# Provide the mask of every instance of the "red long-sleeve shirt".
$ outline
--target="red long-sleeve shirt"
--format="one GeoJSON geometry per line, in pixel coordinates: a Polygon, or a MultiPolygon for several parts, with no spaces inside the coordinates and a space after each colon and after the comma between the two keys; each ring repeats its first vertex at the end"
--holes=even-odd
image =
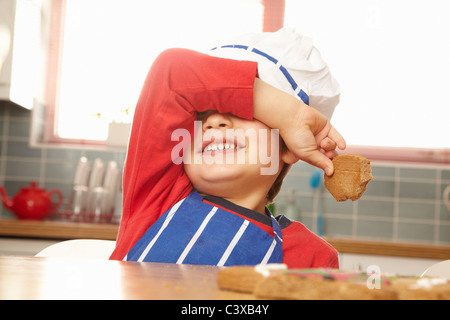
{"type": "MultiPolygon", "coordinates": [[[[194,122],[196,118],[196,113],[208,110],[216,110],[222,113],[229,113],[248,120],[253,119],[253,90],[254,80],[257,75],[257,63],[248,61],[238,61],[213,57],[185,49],[169,49],[160,54],[153,64],[147,76],[137,104],[130,137],[123,179],[123,200],[122,217],[116,247],[110,259],[122,259],[155,221],[178,201],[188,196],[193,188],[181,164],[173,164],[170,151],[180,142],[171,140],[172,131],[182,128],[187,129],[193,138],[194,122]]],[[[338,267],[337,252],[331,245],[311,232],[300,223],[283,217],[281,223],[283,238],[283,262],[292,268],[311,267],[338,267]]]]}

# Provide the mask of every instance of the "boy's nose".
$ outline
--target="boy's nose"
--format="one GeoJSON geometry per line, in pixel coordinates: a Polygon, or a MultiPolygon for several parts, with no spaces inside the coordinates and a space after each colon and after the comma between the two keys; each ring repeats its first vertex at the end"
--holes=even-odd
{"type": "Polygon", "coordinates": [[[204,131],[208,129],[218,129],[223,128],[227,129],[232,127],[232,123],[231,118],[229,114],[222,114],[216,111],[209,114],[206,119],[203,120],[203,125],[202,123],[203,131],[204,131]]]}

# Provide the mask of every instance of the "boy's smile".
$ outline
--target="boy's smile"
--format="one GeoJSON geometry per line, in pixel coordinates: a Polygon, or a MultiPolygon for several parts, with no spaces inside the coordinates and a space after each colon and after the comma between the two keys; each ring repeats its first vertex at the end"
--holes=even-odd
{"type": "Polygon", "coordinates": [[[245,145],[239,142],[233,137],[228,137],[226,136],[221,139],[220,138],[216,139],[216,138],[209,140],[203,141],[201,150],[199,151],[205,156],[213,156],[228,153],[232,153],[237,152],[241,150],[245,150],[245,145]]]}
{"type": "MultiPolygon", "coordinates": [[[[277,157],[279,149],[278,144],[273,142],[271,129],[264,124],[256,120],[245,120],[234,116],[230,114],[221,114],[217,112],[208,111],[199,115],[199,119],[195,123],[195,131],[194,138],[184,157],[184,164],[194,164],[199,165],[203,164],[210,165],[216,164],[233,165],[237,164],[242,165],[255,165],[262,164],[266,165],[272,161],[272,153],[277,157]],[[274,147],[273,151],[270,147],[274,147]]],[[[271,174],[274,174],[279,170],[275,169],[271,174]]],[[[273,161],[278,162],[278,158],[274,158],[273,161]]]]}
{"type": "MultiPolygon", "coordinates": [[[[190,147],[190,154],[185,155],[184,168],[194,188],[200,193],[221,197],[238,204],[241,197],[248,201],[258,199],[254,209],[265,204],[265,196],[275,180],[282,164],[279,158],[280,153],[277,136],[276,144],[271,134],[272,130],[259,120],[247,120],[228,114],[221,114],[215,111],[209,111],[199,115],[198,119],[201,123],[201,127],[197,126],[194,138],[190,147]],[[273,174],[261,174],[261,170],[273,165],[273,174]],[[186,162],[186,155],[191,160],[186,162]]],[[[248,208],[253,207],[246,204],[248,208]]]]}

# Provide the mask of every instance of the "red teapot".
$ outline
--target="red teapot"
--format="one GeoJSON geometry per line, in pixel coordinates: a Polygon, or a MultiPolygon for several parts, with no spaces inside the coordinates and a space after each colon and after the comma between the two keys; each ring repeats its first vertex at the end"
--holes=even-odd
{"type": "Polygon", "coordinates": [[[16,195],[12,198],[8,198],[4,187],[0,186],[0,193],[2,196],[2,201],[5,208],[12,211],[19,219],[38,220],[44,219],[49,213],[57,210],[64,200],[61,191],[55,189],[48,192],[42,188],[38,188],[36,181],[32,181],[29,187],[22,187],[16,195]],[[54,204],[52,204],[52,195],[54,194],[58,195],[58,201],[54,204]]]}

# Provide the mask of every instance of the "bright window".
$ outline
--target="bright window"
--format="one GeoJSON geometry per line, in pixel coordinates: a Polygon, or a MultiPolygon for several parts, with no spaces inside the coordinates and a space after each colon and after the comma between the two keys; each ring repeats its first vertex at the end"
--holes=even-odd
{"type": "Polygon", "coordinates": [[[446,0],[425,1],[421,0],[345,0],[341,1],[327,0],[304,1],[294,0],[286,0],[285,19],[285,27],[294,27],[298,32],[311,37],[341,86],[341,100],[331,121],[346,138],[348,144],[355,145],[437,149],[443,151],[448,155],[450,144],[450,106],[449,102],[450,43],[449,39],[450,21],[448,17],[450,10],[450,2],[446,0]]]}
{"type": "Polygon", "coordinates": [[[63,27],[62,55],[58,110],[55,114],[57,126],[55,132],[56,138],[69,139],[106,140],[108,119],[121,120],[121,111],[135,105],[147,72],[155,57],[163,50],[172,47],[183,47],[205,52],[219,42],[244,32],[256,32],[262,30],[262,6],[260,1],[202,0],[168,0],[160,1],[138,0],[66,0],[63,27]]]}
{"type": "MultiPolygon", "coordinates": [[[[450,43],[448,39],[450,3],[446,0],[345,0],[341,1],[325,0],[306,1],[302,0],[285,0],[284,25],[312,38],[342,87],[341,101],[331,121],[345,137],[350,146],[357,146],[355,151],[374,159],[426,161],[448,163],[450,158],[450,107],[448,103],[448,76],[450,72],[450,43]]],[[[59,70],[58,81],[54,81],[55,101],[51,102],[46,122],[56,124],[51,128],[47,126],[44,140],[56,142],[102,142],[106,139],[108,120],[123,120],[123,110],[135,105],[145,77],[155,57],[163,50],[170,47],[182,47],[204,51],[238,34],[262,31],[263,3],[283,6],[283,1],[239,0],[48,0],[63,7],[61,38],[57,42],[61,50],[51,61],[60,61],[52,70],[59,70]]]]}

